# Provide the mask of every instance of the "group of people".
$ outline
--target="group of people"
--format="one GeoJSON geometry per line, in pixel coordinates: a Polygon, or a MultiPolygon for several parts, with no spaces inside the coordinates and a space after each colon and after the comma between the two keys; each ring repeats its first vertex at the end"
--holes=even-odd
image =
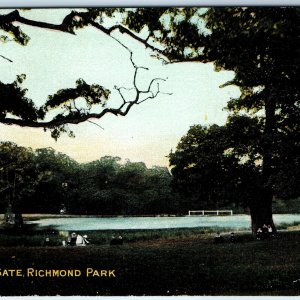
{"type": "MultiPolygon", "coordinates": [[[[67,242],[65,241],[63,241],[63,246],[85,246],[89,244],[89,242],[87,239],[87,235],[83,235],[77,234],[74,232],[72,234],[68,236],[67,242]]],[[[110,245],[123,245],[123,238],[120,234],[117,238],[115,235],[113,235],[110,241],[110,245]]]]}
{"type": "MultiPolygon", "coordinates": [[[[86,246],[91,243],[87,240],[88,236],[86,235],[76,234],[74,231],[73,233],[69,234],[67,238],[67,240],[63,240],[62,243],[63,246],[86,246]]],[[[111,238],[110,243],[110,245],[123,245],[123,238],[121,235],[117,236],[113,235],[111,238]]],[[[46,236],[43,243],[44,246],[49,246],[51,245],[49,236],[46,236]]]]}
{"type": "Polygon", "coordinates": [[[87,239],[87,235],[83,235],[77,234],[74,232],[72,234],[68,236],[67,241],[63,241],[63,246],[85,246],[89,244],[89,241],[87,239]]]}
{"type": "Polygon", "coordinates": [[[271,225],[268,225],[264,224],[263,226],[258,228],[256,232],[256,236],[257,240],[260,240],[265,239],[270,237],[274,237],[274,234],[273,229],[271,225]]]}
{"type": "Polygon", "coordinates": [[[110,245],[123,245],[123,238],[120,234],[117,238],[115,235],[113,235],[110,241],[110,245]]]}
{"type": "MultiPolygon", "coordinates": [[[[257,240],[261,240],[273,237],[275,237],[275,235],[273,229],[271,225],[264,224],[263,226],[258,228],[256,232],[256,238],[257,240]]],[[[223,236],[218,232],[214,238],[214,243],[216,244],[220,244],[225,242],[225,240],[223,236]]],[[[232,243],[236,242],[236,238],[234,232],[231,232],[229,239],[230,242],[232,243]]],[[[226,240],[228,240],[227,237],[226,240]]]]}
{"type": "MultiPolygon", "coordinates": [[[[225,240],[223,236],[222,237],[218,231],[214,239],[214,243],[218,244],[226,242],[225,241],[225,240]]],[[[230,236],[229,241],[232,243],[236,242],[236,240],[234,232],[231,232],[230,236]]]]}

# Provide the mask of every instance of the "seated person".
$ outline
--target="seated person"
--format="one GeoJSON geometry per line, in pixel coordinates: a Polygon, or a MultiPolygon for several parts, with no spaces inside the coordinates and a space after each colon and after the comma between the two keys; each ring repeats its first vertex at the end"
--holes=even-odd
{"type": "Polygon", "coordinates": [[[230,238],[230,242],[234,243],[236,241],[235,237],[234,232],[231,232],[230,238]]]}
{"type": "Polygon", "coordinates": [[[270,226],[272,225],[268,225],[268,234],[271,238],[272,237],[274,236],[272,227],[270,226]]]}
{"type": "Polygon", "coordinates": [[[85,246],[85,244],[83,236],[82,236],[79,234],[78,233],[76,240],[76,246],[85,246]]]}
{"type": "Polygon", "coordinates": [[[83,235],[83,238],[84,242],[86,245],[90,243],[87,239],[89,237],[87,235],[83,235]]]}
{"type": "Polygon", "coordinates": [[[123,237],[120,235],[117,239],[113,234],[111,241],[110,240],[110,245],[123,245],[123,237]]]}
{"type": "Polygon", "coordinates": [[[217,234],[214,239],[214,243],[219,244],[219,243],[223,243],[224,242],[224,238],[221,236],[219,232],[217,232],[217,234]]]}
{"type": "Polygon", "coordinates": [[[256,234],[256,238],[259,240],[263,239],[262,238],[263,232],[261,228],[259,227],[257,230],[256,234]]]}
{"type": "Polygon", "coordinates": [[[72,246],[75,246],[76,244],[77,236],[75,232],[74,231],[68,239],[68,244],[72,246]]]}

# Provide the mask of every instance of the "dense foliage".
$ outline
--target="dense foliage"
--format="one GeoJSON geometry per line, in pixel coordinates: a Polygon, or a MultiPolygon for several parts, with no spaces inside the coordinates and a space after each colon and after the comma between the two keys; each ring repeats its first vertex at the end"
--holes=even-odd
{"type": "Polygon", "coordinates": [[[120,158],[107,156],[86,164],[79,164],[64,154],[55,152],[52,148],[46,148],[34,150],[20,147],[15,144],[3,141],[0,145],[0,191],[0,211],[5,211],[10,198],[16,210],[25,213],[58,213],[64,205],[67,209],[67,213],[74,214],[104,214],[108,215],[125,214],[170,214],[178,211],[178,196],[172,192],[170,184],[172,178],[167,168],[161,167],[147,168],[144,163],[136,163],[128,161],[122,165],[120,158]]]}
{"type": "MultiPolygon", "coordinates": [[[[246,165],[246,183],[246,189],[251,195],[243,202],[250,207],[254,231],[265,223],[273,225],[271,204],[274,196],[295,197],[299,195],[299,148],[300,144],[299,127],[300,103],[298,82],[300,77],[299,58],[299,42],[300,30],[299,26],[300,12],[299,8],[249,8],[240,7],[223,9],[215,8],[209,9],[202,14],[207,32],[198,39],[203,47],[200,52],[193,46],[187,56],[188,41],[193,45],[194,34],[199,26],[192,24],[192,16],[185,9],[179,21],[174,21],[174,29],[179,27],[183,30],[186,23],[191,25],[181,33],[187,39],[183,45],[179,43],[179,48],[172,58],[185,60],[212,61],[217,71],[222,70],[231,70],[235,72],[234,79],[222,86],[234,85],[240,87],[241,95],[236,99],[231,99],[227,105],[227,109],[230,114],[227,123],[223,129],[222,138],[217,135],[214,126],[206,129],[205,138],[199,129],[196,136],[202,141],[196,146],[198,152],[193,152],[192,147],[184,147],[185,140],[193,140],[192,128],[179,145],[176,156],[171,157],[171,163],[177,167],[173,170],[178,178],[182,176],[189,182],[193,176],[191,172],[195,172],[198,178],[197,185],[206,184],[206,198],[210,193],[216,193],[216,184],[221,183],[224,188],[233,180],[240,182],[241,176],[234,172],[237,165],[239,170],[246,165]],[[189,165],[182,168],[182,153],[194,155],[192,169],[189,165]],[[215,184],[207,183],[206,172],[222,174],[220,180],[210,176],[215,184]],[[229,163],[229,173],[230,177],[226,176],[224,161],[228,162],[229,158],[233,161],[229,163]],[[224,142],[223,135],[227,136],[227,146],[224,142]],[[204,162],[204,166],[199,167],[199,161],[204,162]],[[211,149],[206,151],[206,147],[211,149]],[[194,33],[190,34],[188,30],[194,33]]],[[[172,37],[173,41],[163,41],[166,46],[171,45],[182,38],[180,34],[172,37]]],[[[233,187],[233,191],[238,192],[237,188],[233,187]]]]}

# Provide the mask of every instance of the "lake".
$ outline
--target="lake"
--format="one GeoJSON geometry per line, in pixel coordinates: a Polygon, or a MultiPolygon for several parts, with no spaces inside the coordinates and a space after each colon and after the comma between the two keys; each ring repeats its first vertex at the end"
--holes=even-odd
{"type": "MultiPolygon", "coordinates": [[[[34,221],[29,221],[26,223],[36,224],[40,227],[48,227],[50,226],[58,230],[72,231],[79,230],[117,230],[140,229],[157,229],[180,228],[194,228],[201,227],[206,228],[219,227],[220,229],[225,228],[231,228],[237,230],[251,228],[251,221],[249,215],[234,215],[232,216],[200,216],[168,217],[112,217],[108,218],[102,217],[73,217],[69,218],[63,217],[42,219],[34,221]]],[[[274,214],[273,216],[275,224],[279,225],[283,223],[290,224],[294,222],[300,222],[300,214],[274,214]]]]}

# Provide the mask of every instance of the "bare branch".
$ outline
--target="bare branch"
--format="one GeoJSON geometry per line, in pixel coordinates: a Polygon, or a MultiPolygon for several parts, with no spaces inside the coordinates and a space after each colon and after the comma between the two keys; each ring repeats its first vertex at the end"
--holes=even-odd
{"type": "Polygon", "coordinates": [[[133,88],[119,87],[121,88],[118,89],[122,90],[123,89],[129,91],[134,90],[134,88],[133,88]]]}
{"type": "MultiPolygon", "coordinates": [[[[77,108],[76,104],[75,99],[72,99],[73,105],[75,109],[77,112],[81,113],[81,110],[78,108],[77,108]]],[[[69,111],[73,110],[72,109],[71,104],[69,107],[70,110],[69,111]]]]}
{"type": "Polygon", "coordinates": [[[151,89],[152,85],[155,81],[166,81],[167,77],[166,79],[160,78],[155,78],[153,79],[152,79],[149,85],[147,90],[143,91],[140,92],[145,93],[149,93],[151,89]]]}
{"type": "Polygon", "coordinates": [[[88,120],[88,122],[93,124],[99,127],[103,130],[104,130],[104,128],[98,124],[90,120],[88,120]]]}
{"type": "Polygon", "coordinates": [[[6,60],[12,63],[13,63],[13,61],[6,57],[2,55],[0,55],[0,57],[1,57],[6,60]]]}
{"type": "Polygon", "coordinates": [[[161,92],[160,90],[160,94],[165,95],[169,95],[169,96],[173,95],[173,93],[161,92]]]}
{"type": "Polygon", "coordinates": [[[151,92],[151,96],[149,96],[142,100],[137,103],[138,104],[140,104],[146,101],[146,100],[153,99],[159,94],[159,91],[158,91],[155,93],[151,92]]]}
{"type": "Polygon", "coordinates": [[[119,88],[115,86],[114,88],[117,90],[122,99],[124,104],[128,103],[124,97],[124,96],[121,91],[121,89],[127,89],[123,87],[121,87],[119,88]]]}
{"type": "Polygon", "coordinates": [[[113,26],[108,29],[95,22],[91,22],[90,24],[96,28],[97,28],[105,33],[109,35],[111,35],[112,32],[116,30],[119,30],[120,33],[124,34],[124,33],[128,35],[134,39],[141,43],[146,47],[144,48],[148,48],[163,55],[165,55],[164,51],[148,43],[149,37],[146,38],[146,40],[141,38],[135,34],[130,30],[123,26],[119,24],[113,26]]]}

